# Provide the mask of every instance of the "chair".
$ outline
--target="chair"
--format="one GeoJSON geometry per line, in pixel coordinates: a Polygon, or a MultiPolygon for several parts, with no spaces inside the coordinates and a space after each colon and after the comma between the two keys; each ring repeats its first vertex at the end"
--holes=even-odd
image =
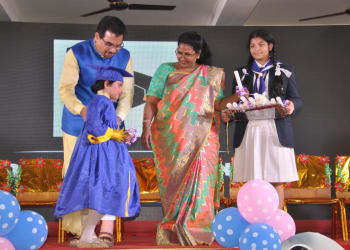
{"type": "Polygon", "coordinates": [[[19,166],[18,173],[20,179],[18,184],[16,187],[16,196],[20,204],[25,205],[55,205],[62,185],[62,171],[63,161],[60,159],[47,159],[41,158],[29,159],[21,158],[18,163],[19,166]]]}
{"type": "Polygon", "coordinates": [[[350,204],[350,180],[349,176],[350,172],[349,170],[350,164],[350,156],[338,156],[338,154],[335,158],[335,188],[336,198],[341,199],[339,200],[343,203],[343,207],[341,207],[341,210],[343,210],[343,214],[341,218],[343,222],[342,226],[343,234],[344,241],[348,241],[348,234],[347,219],[346,214],[345,205],[350,204]]]}
{"type": "MultiPolygon", "coordinates": [[[[229,196],[228,198],[226,197],[221,198],[220,203],[226,208],[230,207],[237,202],[237,197],[239,189],[244,185],[244,182],[233,182],[233,177],[234,161],[234,157],[232,156],[230,160],[229,179],[229,196]]],[[[222,164],[221,162],[221,165],[223,168],[222,164]]]]}
{"type": "Polygon", "coordinates": [[[12,175],[11,166],[10,168],[11,162],[8,160],[0,160],[0,189],[11,193],[12,179],[12,175]]]}
{"type": "Polygon", "coordinates": [[[153,202],[159,202],[160,200],[160,195],[158,187],[158,183],[156,175],[156,171],[154,162],[153,158],[134,158],[132,159],[134,164],[138,181],[140,193],[140,199],[142,203],[153,202]]]}
{"type": "MultiPolygon", "coordinates": [[[[286,183],[285,188],[285,197],[284,204],[285,202],[284,210],[287,211],[287,204],[328,204],[332,205],[332,226],[331,230],[332,238],[335,239],[337,234],[337,224],[338,208],[340,208],[341,216],[343,216],[342,203],[338,198],[331,198],[331,177],[332,171],[329,165],[329,156],[317,156],[302,154],[296,155],[296,163],[299,176],[299,180],[291,183],[286,183]]],[[[343,240],[346,240],[343,229],[343,240]]],[[[343,220],[341,220],[342,226],[343,227],[343,220]]]]}
{"type": "Polygon", "coordinates": [[[224,174],[225,176],[223,161],[221,157],[219,157],[218,174],[218,183],[220,195],[220,204],[222,204],[226,207],[227,207],[228,199],[225,195],[224,174]]]}
{"type": "MultiPolygon", "coordinates": [[[[62,171],[63,161],[60,159],[46,159],[42,158],[28,159],[23,158],[18,161],[19,168],[18,166],[17,176],[18,180],[16,184],[16,198],[21,206],[43,206],[50,205],[54,206],[56,204],[62,184],[62,171]]],[[[58,241],[63,243],[64,236],[61,229],[62,224],[60,219],[59,222],[58,241]]]]}

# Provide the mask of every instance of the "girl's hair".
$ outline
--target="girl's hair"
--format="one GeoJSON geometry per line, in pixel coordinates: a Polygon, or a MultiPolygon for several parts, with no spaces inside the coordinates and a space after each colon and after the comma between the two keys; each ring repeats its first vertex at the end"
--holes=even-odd
{"type": "MultiPolygon", "coordinates": [[[[95,81],[94,85],[91,86],[91,89],[96,95],[98,91],[102,89],[104,89],[104,84],[105,80],[96,80],[96,83],[95,81]]],[[[112,85],[113,83],[113,81],[107,80],[108,84],[107,82],[107,85],[112,85]]]]}
{"type": "Polygon", "coordinates": [[[178,45],[181,43],[186,44],[191,46],[196,53],[200,52],[201,50],[200,58],[196,60],[196,63],[201,64],[211,65],[211,53],[208,46],[206,42],[197,32],[193,31],[189,31],[189,32],[182,33],[178,38],[178,45]]]}
{"type": "MultiPolygon", "coordinates": [[[[249,36],[248,43],[247,41],[247,46],[248,50],[250,50],[250,44],[252,39],[255,38],[260,38],[267,42],[270,46],[271,43],[273,46],[272,50],[269,53],[269,59],[272,60],[273,66],[274,64],[274,69],[276,69],[276,64],[277,62],[275,54],[275,40],[273,36],[269,31],[261,29],[252,32],[249,36]]],[[[274,75],[269,77],[274,77],[272,84],[272,90],[270,98],[281,96],[282,92],[282,84],[283,84],[281,76],[276,76],[274,75]]],[[[248,70],[251,70],[252,64],[254,60],[252,56],[249,51],[249,56],[247,67],[248,70]]],[[[243,82],[244,85],[248,86],[248,78],[245,78],[243,82]]]]}

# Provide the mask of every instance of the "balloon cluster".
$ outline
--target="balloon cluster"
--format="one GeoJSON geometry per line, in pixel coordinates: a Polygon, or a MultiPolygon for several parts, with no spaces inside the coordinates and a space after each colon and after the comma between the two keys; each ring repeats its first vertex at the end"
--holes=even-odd
{"type": "Polygon", "coordinates": [[[45,219],[39,214],[33,211],[27,210],[23,210],[21,211],[19,203],[15,197],[6,191],[0,190],[0,249],[6,249],[11,250],[20,249],[22,250],[37,249],[41,247],[47,239],[48,229],[45,219]]]}
{"type": "Polygon", "coordinates": [[[265,181],[256,179],[250,181],[243,185],[238,193],[237,200],[237,208],[227,208],[220,211],[216,216],[212,224],[212,229],[215,240],[221,245],[229,248],[238,247],[242,250],[251,249],[281,249],[282,242],[295,234],[295,223],[292,217],[284,211],[278,208],[279,200],[278,195],[274,187],[269,183],[265,181]]]}

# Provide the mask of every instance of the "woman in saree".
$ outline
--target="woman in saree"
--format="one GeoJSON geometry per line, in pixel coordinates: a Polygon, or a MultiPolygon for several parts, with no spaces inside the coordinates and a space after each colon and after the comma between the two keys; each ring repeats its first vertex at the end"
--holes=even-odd
{"type": "Polygon", "coordinates": [[[219,132],[220,122],[219,112],[225,108],[228,100],[223,99],[224,72],[222,68],[208,66],[210,58],[210,52],[204,39],[195,32],[185,32],[179,36],[176,54],[178,61],[174,63],[163,63],[157,70],[152,79],[145,99],[146,103],[144,111],[142,143],[148,149],[152,146],[155,159],[156,169],[164,216],[157,229],[157,245],[164,245],[180,244],[193,246],[198,245],[210,245],[213,241],[211,225],[215,215],[215,208],[219,208],[219,200],[217,179],[218,173],[219,132]]]}

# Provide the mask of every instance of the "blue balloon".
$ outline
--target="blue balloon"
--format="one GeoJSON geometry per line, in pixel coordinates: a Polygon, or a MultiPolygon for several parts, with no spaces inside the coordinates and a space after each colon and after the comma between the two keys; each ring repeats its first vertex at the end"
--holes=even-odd
{"type": "Polygon", "coordinates": [[[214,237],[217,242],[224,247],[231,248],[239,246],[239,238],[242,232],[249,224],[240,214],[237,208],[227,208],[220,211],[216,216],[213,221],[212,225],[212,229],[214,237]]]}
{"type": "Polygon", "coordinates": [[[241,250],[249,250],[253,249],[266,250],[281,250],[282,246],[279,234],[269,225],[264,223],[255,223],[251,224],[244,229],[239,240],[239,246],[241,250]]]}
{"type": "Polygon", "coordinates": [[[9,234],[5,235],[5,239],[6,238],[11,241],[15,248],[19,250],[36,249],[40,248],[43,245],[47,238],[48,233],[48,229],[47,224],[45,220],[41,215],[36,212],[28,210],[25,210],[20,213],[18,224],[15,227],[9,234]]]}
{"type": "Polygon", "coordinates": [[[11,194],[5,191],[1,190],[0,191],[0,236],[3,236],[7,234],[12,230],[14,229],[19,219],[20,210],[20,206],[16,198],[11,194]]]}

